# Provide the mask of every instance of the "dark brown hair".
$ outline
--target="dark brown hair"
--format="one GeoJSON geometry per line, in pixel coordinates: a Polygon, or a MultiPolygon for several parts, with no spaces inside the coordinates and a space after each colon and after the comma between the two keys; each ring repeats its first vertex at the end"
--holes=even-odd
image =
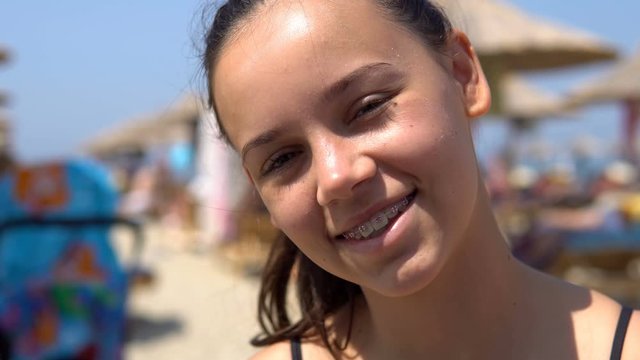
{"type": "MultiPolygon", "coordinates": [[[[344,306],[353,305],[354,299],[362,293],[359,286],[330,274],[315,264],[296,247],[285,235],[281,235],[274,243],[263,271],[258,307],[258,318],[263,332],[252,340],[253,345],[262,346],[296,338],[320,337],[331,353],[337,358],[336,352],[344,349],[349,341],[350,329],[341,344],[330,342],[326,320],[344,306]],[[293,323],[287,308],[287,293],[291,283],[295,283],[298,303],[300,308],[301,318],[293,323]]],[[[216,113],[221,135],[225,140],[229,141],[216,108],[213,90],[213,75],[216,64],[224,47],[237,32],[243,21],[253,15],[256,5],[275,0],[230,0],[219,8],[205,38],[205,50],[202,57],[202,63],[208,86],[208,104],[216,113]]],[[[375,0],[376,4],[395,21],[404,26],[414,34],[424,41],[425,45],[438,51],[443,50],[451,32],[451,24],[441,9],[429,0],[375,0]]]]}

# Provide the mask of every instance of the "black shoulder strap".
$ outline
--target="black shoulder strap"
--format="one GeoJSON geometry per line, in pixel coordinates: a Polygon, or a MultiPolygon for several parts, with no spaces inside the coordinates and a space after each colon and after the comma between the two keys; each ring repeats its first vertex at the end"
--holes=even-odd
{"type": "Polygon", "coordinates": [[[296,338],[291,339],[290,343],[291,349],[292,360],[302,360],[302,354],[300,340],[298,337],[294,337],[296,338]]]}
{"type": "Polygon", "coordinates": [[[614,338],[610,359],[613,360],[620,360],[628,326],[633,311],[630,307],[623,306],[619,318],[614,338]]]}

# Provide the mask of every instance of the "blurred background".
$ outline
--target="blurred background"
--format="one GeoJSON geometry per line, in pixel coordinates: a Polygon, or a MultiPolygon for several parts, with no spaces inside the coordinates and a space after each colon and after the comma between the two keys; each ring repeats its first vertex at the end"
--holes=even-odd
{"type": "MultiPolygon", "coordinates": [[[[234,154],[218,140],[214,118],[201,106],[204,89],[199,63],[201,36],[215,8],[200,0],[151,2],[23,1],[8,0],[0,4],[0,330],[0,348],[11,347],[16,358],[42,358],[53,354],[88,358],[123,355],[129,359],[226,359],[245,358],[253,352],[247,341],[259,330],[255,320],[258,277],[274,233],[261,203],[247,185],[234,154]]],[[[593,287],[629,305],[640,305],[640,195],[638,125],[640,118],[640,31],[636,25],[640,2],[627,0],[606,4],[602,1],[438,0],[458,26],[470,34],[495,95],[491,114],[473,123],[477,152],[498,217],[515,255],[532,266],[579,284],[593,287]]]]}

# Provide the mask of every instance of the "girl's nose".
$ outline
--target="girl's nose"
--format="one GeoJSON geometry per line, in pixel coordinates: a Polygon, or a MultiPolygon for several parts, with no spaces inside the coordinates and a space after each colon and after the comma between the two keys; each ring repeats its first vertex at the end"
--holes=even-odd
{"type": "Polygon", "coordinates": [[[362,153],[351,139],[340,139],[334,142],[326,142],[322,144],[320,152],[318,150],[314,159],[314,166],[317,177],[317,201],[322,206],[328,206],[332,201],[347,199],[352,196],[356,188],[375,176],[377,170],[374,159],[362,153]]]}

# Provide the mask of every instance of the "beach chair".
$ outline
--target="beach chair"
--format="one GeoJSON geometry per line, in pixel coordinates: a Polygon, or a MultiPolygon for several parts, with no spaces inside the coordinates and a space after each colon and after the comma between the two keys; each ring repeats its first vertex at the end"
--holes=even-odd
{"type": "MultiPolygon", "coordinates": [[[[142,238],[137,223],[116,216],[117,194],[105,170],[90,160],[75,160],[65,162],[16,169],[0,179],[0,345],[3,349],[0,358],[21,359],[121,359],[124,340],[126,305],[130,276],[118,257],[110,241],[110,229],[115,225],[124,225],[134,232],[134,254],[141,252],[142,238]]],[[[133,256],[132,268],[137,267],[137,255],[133,256]]]]}

